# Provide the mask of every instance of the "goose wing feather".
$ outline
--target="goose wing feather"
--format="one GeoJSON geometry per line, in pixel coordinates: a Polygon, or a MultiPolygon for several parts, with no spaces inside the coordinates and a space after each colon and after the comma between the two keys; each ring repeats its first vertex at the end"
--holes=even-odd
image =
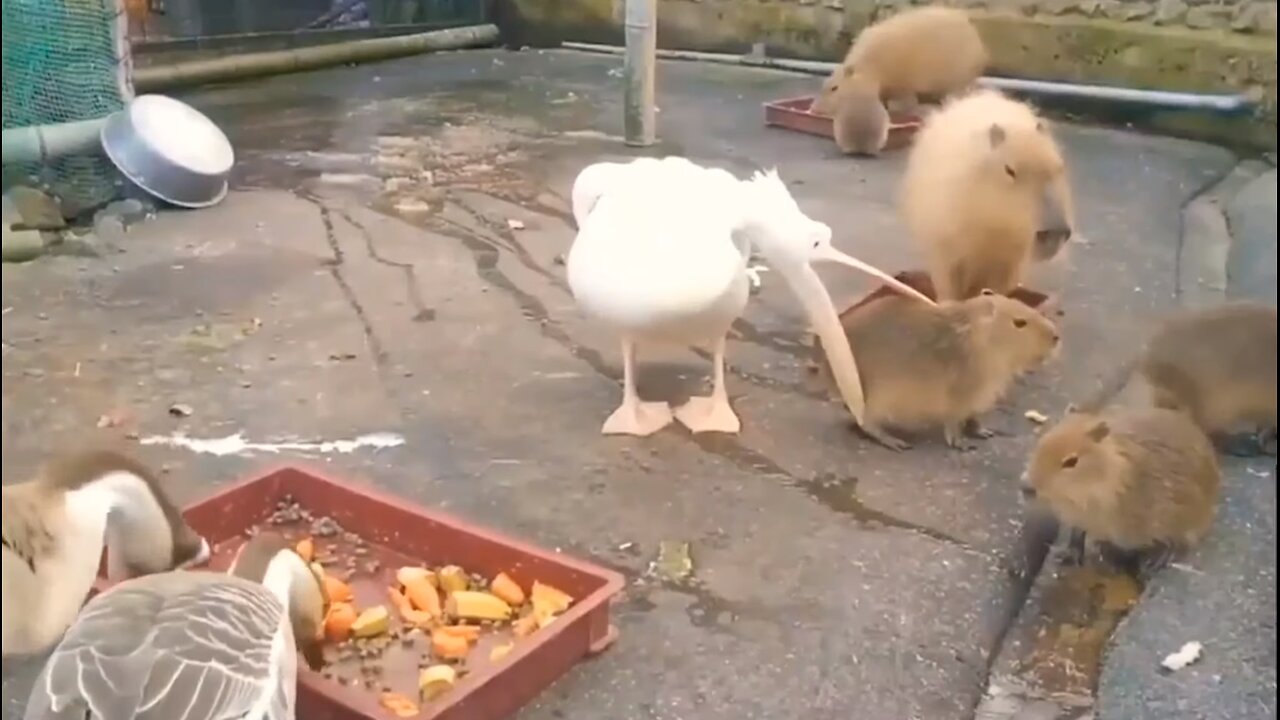
{"type": "Polygon", "coordinates": [[[286,684],[272,667],[272,646],[285,608],[261,585],[221,574],[198,572],[174,572],[143,577],[123,583],[92,599],[49,657],[30,698],[23,720],[225,720],[238,720],[255,708],[262,708],[265,694],[273,694],[272,716],[291,717],[292,708],[278,708],[292,701],[292,693],[267,686],[286,684]]]}

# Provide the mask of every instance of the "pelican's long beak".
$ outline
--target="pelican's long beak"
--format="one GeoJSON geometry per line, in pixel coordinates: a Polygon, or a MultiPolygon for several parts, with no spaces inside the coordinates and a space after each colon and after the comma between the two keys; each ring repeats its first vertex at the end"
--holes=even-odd
{"type": "Polygon", "coordinates": [[[889,286],[904,294],[917,298],[931,305],[936,304],[933,300],[881,270],[867,263],[840,251],[832,246],[826,245],[814,251],[811,261],[815,262],[822,261],[838,263],[854,269],[859,270],[880,280],[889,286]]]}
{"type": "Polygon", "coordinates": [[[863,420],[865,402],[859,373],[846,336],[839,320],[834,304],[816,272],[807,263],[793,266],[781,266],[776,268],[785,278],[807,313],[826,354],[832,373],[846,406],[860,424],[863,420]]]}

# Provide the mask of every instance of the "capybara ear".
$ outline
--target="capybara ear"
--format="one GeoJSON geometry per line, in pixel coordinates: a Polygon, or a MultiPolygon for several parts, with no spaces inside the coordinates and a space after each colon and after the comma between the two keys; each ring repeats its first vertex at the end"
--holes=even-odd
{"type": "Polygon", "coordinates": [[[1004,128],[999,123],[993,123],[988,130],[988,135],[992,149],[1004,144],[1007,134],[1004,128]]]}

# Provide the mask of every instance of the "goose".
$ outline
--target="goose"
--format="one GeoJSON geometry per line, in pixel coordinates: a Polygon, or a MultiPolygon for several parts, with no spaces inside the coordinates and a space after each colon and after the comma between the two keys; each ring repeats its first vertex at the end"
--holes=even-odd
{"type": "Polygon", "coordinates": [[[242,545],[227,573],[179,570],[130,579],[91,599],[55,649],[36,680],[23,720],[295,720],[297,653],[315,670],[322,666],[322,626],[328,603],[321,580],[281,535],[262,532],[242,545]]]}
{"type": "Polygon", "coordinates": [[[586,167],[575,182],[575,214],[582,222],[566,259],[567,280],[573,297],[586,314],[610,324],[620,331],[623,366],[623,401],[600,428],[603,434],[651,435],[676,420],[693,432],[739,433],[742,424],[728,402],[724,371],[727,331],[744,310],[749,294],[748,259],[753,246],[787,282],[808,315],[828,358],[844,402],[859,423],[863,419],[864,402],[859,373],[832,301],[812,265],[819,261],[836,262],[872,275],[894,289],[932,305],[932,300],[880,270],[831,246],[831,227],[805,216],[775,169],[757,172],[745,182],[722,170],[709,170],[679,157],[624,167],[586,167]],[[635,347],[642,342],[711,346],[713,386],[710,396],[694,396],[673,412],[667,403],[641,402],[635,387],[635,347]]]}
{"type": "Polygon", "coordinates": [[[187,524],[161,487],[156,474],[135,459],[110,450],[93,450],[64,456],[47,464],[33,480],[4,487],[0,515],[3,536],[2,643],[4,657],[42,652],[52,646],[77,616],[98,574],[105,545],[107,552],[108,577],[113,581],[201,564],[209,559],[210,545],[187,524]]]}

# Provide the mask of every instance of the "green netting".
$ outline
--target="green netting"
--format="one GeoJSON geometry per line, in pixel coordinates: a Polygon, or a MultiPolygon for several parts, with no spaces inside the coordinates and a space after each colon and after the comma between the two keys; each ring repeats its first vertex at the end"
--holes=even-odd
{"type": "MultiPolygon", "coordinates": [[[[3,128],[12,128],[100,118],[122,108],[126,94],[132,93],[128,78],[128,54],[122,7],[114,0],[1,0],[3,9],[1,29],[3,41],[3,128]]],[[[68,204],[88,208],[111,199],[118,191],[116,170],[103,156],[70,156],[45,165],[6,167],[6,178],[11,178],[15,169],[46,184],[68,204]]]]}

